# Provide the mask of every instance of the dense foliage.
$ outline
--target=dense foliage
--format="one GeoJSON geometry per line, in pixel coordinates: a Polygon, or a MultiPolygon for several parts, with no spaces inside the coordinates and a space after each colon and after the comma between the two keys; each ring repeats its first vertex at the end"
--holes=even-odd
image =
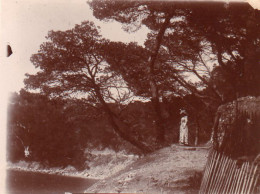
{"type": "Polygon", "coordinates": [[[260,116],[259,112],[260,102],[260,97],[255,97],[249,96],[247,97],[240,98],[235,101],[223,105],[218,108],[219,122],[214,131],[214,139],[216,140],[214,144],[215,149],[223,152],[227,155],[233,158],[241,158],[253,160],[259,153],[260,151],[259,143],[260,133],[259,129],[260,125],[260,116]]]}
{"type": "Polygon", "coordinates": [[[83,167],[85,162],[84,151],[87,142],[89,138],[89,134],[86,127],[83,122],[79,127],[77,123],[70,120],[70,112],[67,111],[62,100],[54,100],[50,101],[47,97],[37,94],[31,94],[21,90],[20,95],[14,94],[9,105],[9,109],[8,113],[9,117],[8,126],[8,159],[12,161],[16,161],[24,158],[24,150],[27,145],[30,153],[27,160],[40,161],[44,164],[50,166],[66,166],[70,164],[78,168],[83,167]]]}
{"type": "Polygon", "coordinates": [[[27,75],[25,82],[27,91],[22,90],[19,94],[14,95],[11,101],[9,111],[9,158],[13,161],[22,158],[24,146],[29,146],[31,153],[30,160],[45,161],[50,165],[78,165],[83,168],[87,156],[85,152],[86,148],[109,147],[115,150],[124,149],[137,152],[148,153],[158,148],[178,141],[179,122],[180,118],[179,110],[184,107],[189,114],[190,143],[208,141],[210,137],[214,114],[220,105],[243,96],[251,95],[258,96],[260,91],[260,77],[259,50],[260,34],[259,11],[254,10],[246,4],[231,4],[216,3],[214,9],[206,3],[195,4],[191,3],[136,1],[107,1],[93,0],[90,5],[96,18],[104,20],[115,20],[122,23],[124,29],[130,32],[138,30],[143,24],[151,30],[143,47],[135,43],[112,42],[101,37],[99,29],[93,22],[85,21],[66,31],[50,31],[45,42],[41,44],[40,50],[31,57],[32,63],[41,70],[35,75],[27,75]],[[33,90],[40,93],[29,93],[33,90]]]}
{"type": "MultiPolygon", "coordinates": [[[[21,90],[19,94],[15,93],[10,97],[8,116],[9,114],[8,127],[8,160],[14,162],[21,160],[34,161],[40,162],[47,166],[63,166],[72,165],[79,169],[87,167],[87,162],[90,157],[88,151],[92,149],[101,149],[109,148],[116,151],[125,150],[131,153],[140,153],[140,151],[135,149],[129,144],[124,143],[113,131],[112,127],[109,124],[109,120],[102,110],[94,108],[85,104],[80,100],[75,100],[49,99],[45,96],[31,93],[21,90]],[[27,145],[31,154],[26,158],[23,151],[27,145]]],[[[164,99],[163,103],[164,123],[166,130],[166,141],[168,145],[178,141],[179,129],[179,119],[180,121],[179,109],[186,106],[190,115],[189,120],[191,143],[194,142],[196,128],[200,127],[200,133],[199,138],[201,144],[209,139],[211,121],[209,117],[201,118],[199,114],[193,115],[194,110],[190,109],[181,98],[174,98],[172,99],[164,99]],[[198,118],[200,123],[196,123],[198,118]]],[[[124,107],[121,116],[128,128],[126,129],[133,137],[149,146],[154,146],[156,135],[154,122],[155,116],[150,102],[134,102],[124,107]]],[[[187,97],[187,101],[194,104],[198,111],[201,107],[195,97],[187,97]]],[[[205,112],[205,110],[200,110],[200,115],[211,114],[205,112]]],[[[114,104],[109,104],[117,111],[119,111],[114,104]]]]}
{"type": "MultiPolygon", "coordinates": [[[[126,31],[131,31],[138,30],[143,24],[151,30],[145,43],[145,48],[148,52],[149,60],[145,63],[138,63],[143,66],[144,77],[147,81],[147,86],[146,91],[138,90],[144,95],[150,96],[154,106],[154,110],[157,115],[158,131],[164,131],[162,117],[159,100],[166,94],[182,96],[189,94],[193,94],[198,97],[204,104],[214,111],[220,105],[242,96],[252,95],[257,96],[260,90],[260,80],[258,74],[260,73],[259,44],[260,37],[259,22],[259,11],[253,9],[246,3],[231,3],[227,4],[220,2],[209,3],[205,2],[196,3],[192,2],[142,1],[130,1],[117,3],[113,0],[102,1],[98,0],[94,0],[89,3],[92,8],[95,17],[102,20],[115,20],[121,23],[126,31]],[[186,77],[193,77],[198,83],[190,82],[186,77]]],[[[123,65],[116,65],[123,75],[131,74],[132,69],[123,70],[121,69],[127,66],[123,65]]],[[[125,76],[127,82],[132,81],[125,76]]],[[[137,90],[141,85],[136,85],[137,90]]]]}

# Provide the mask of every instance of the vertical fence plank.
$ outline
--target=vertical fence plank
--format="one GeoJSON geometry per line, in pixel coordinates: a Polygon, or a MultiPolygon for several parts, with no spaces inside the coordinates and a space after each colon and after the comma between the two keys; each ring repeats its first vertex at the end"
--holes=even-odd
{"type": "Polygon", "coordinates": [[[236,186],[235,193],[239,193],[239,191],[241,187],[241,185],[243,178],[245,166],[245,164],[244,162],[239,170],[240,171],[239,174],[238,181],[236,186]]]}
{"type": "Polygon", "coordinates": [[[236,165],[235,166],[235,172],[234,177],[232,181],[232,185],[230,191],[230,193],[234,193],[235,187],[237,182],[238,172],[239,172],[236,165]]]}
{"type": "Polygon", "coordinates": [[[209,186],[207,190],[206,189],[206,193],[209,192],[210,192],[211,188],[215,178],[215,174],[218,162],[220,158],[221,154],[217,153],[216,161],[215,159],[214,161],[214,165],[213,165],[209,181],[209,186]]]}
{"type": "Polygon", "coordinates": [[[225,163],[222,171],[220,177],[219,182],[217,186],[217,189],[214,191],[217,193],[221,193],[221,191],[223,188],[226,181],[228,177],[228,172],[230,171],[228,171],[231,166],[231,161],[228,157],[224,157],[226,158],[226,162],[225,163]]]}
{"type": "Polygon", "coordinates": [[[238,191],[238,192],[242,193],[244,182],[246,181],[247,171],[247,164],[248,166],[247,162],[244,162],[244,167],[242,171],[242,174],[239,186],[238,191]]]}
{"type": "Polygon", "coordinates": [[[217,179],[219,172],[220,167],[223,162],[223,158],[221,154],[219,154],[220,156],[219,155],[220,158],[218,162],[216,163],[214,177],[214,181],[213,179],[211,187],[209,191],[209,192],[213,192],[215,185],[217,181],[217,179]]]}
{"type": "Polygon", "coordinates": [[[217,156],[217,152],[214,152],[210,165],[207,177],[206,178],[205,186],[203,191],[205,194],[209,183],[210,177],[212,173],[212,169],[214,165],[215,159],[217,156]]]}
{"type": "Polygon", "coordinates": [[[240,193],[244,194],[245,193],[249,194],[256,191],[257,184],[259,180],[259,174],[258,170],[259,164],[254,165],[248,162],[244,162],[240,168],[238,168],[236,159],[235,161],[226,156],[222,154],[215,151],[212,151],[209,158],[208,158],[203,177],[199,193],[202,194],[207,193],[211,194],[211,193],[215,194],[222,193],[224,194],[229,193],[240,193]]]}
{"type": "Polygon", "coordinates": [[[218,174],[216,178],[214,187],[212,191],[214,193],[216,193],[220,186],[223,179],[223,175],[225,168],[226,167],[228,158],[226,156],[222,155],[223,160],[222,161],[222,162],[219,167],[218,172],[218,174]]]}
{"type": "Polygon", "coordinates": [[[209,156],[208,156],[206,165],[204,171],[202,181],[200,187],[200,189],[199,194],[202,194],[204,191],[204,189],[206,181],[208,174],[210,164],[212,160],[213,154],[214,154],[213,149],[211,152],[210,150],[209,156]]]}
{"type": "Polygon", "coordinates": [[[254,190],[258,189],[256,187],[259,177],[259,174],[257,174],[257,175],[254,182],[252,190],[252,193],[256,193],[258,191],[254,192],[254,190]]]}
{"type": "Polygon", "coordinates": [[[213,193],[217,193],[216,192],[218,189],[221,183],[222,177],[224,176],[222,176],[225,165],[226,165],[227,159],[226,157],[222,155],[223,160],[222,161],[222,162],[219,167],[218,171],[218,175],[216,177],[216,182],[212,191],[213,193]]]}
{"type": "Polygon", "coordinates": [[[224,190],[226,183],[227,185],[227,180],[229,176],[231,168],[232,162],[231,164],[231,160],[227,157],[225,158],[227,158],[227,162],[224,169],[223,170],[223,175],[221,175],[221,181],[217,190],[216,191],[216,192],[221,193],[223,192],[223,188],[224,190]]]}
{"type": "Polygon", "coordinates": [[[231,163],[231,166],[228,174],[228,178],[223,189],[223,194],[224,194],[228,193],[230,186],[231,185],[234,174],[235,166],[236,165],[235,161],[234,161],[230,159],[231,163]]]}
{"type": "Polygon", "coordinates": [[[254,179],[257,169],[258,166],[256,165],[257,166],[252,165],[253,168],[254,166],[254,170],[252,174],[251,175],[252,177],[250,181],[249,188],[247,193],[250,194],[250,192],[252,188],[252,186],[254,179]]]}
{"type": "Polygon", "coordinates": [[[212,149],[209,154],[209,156],[207,160],[207,163],[205,168],[203,177],[200,189],[200,192],[198,193],[202,194],[204,191],[206,184],[209,173],[210,167],[215,154],[217,153],[213,151],[215,150],[212,149]]]}
{"type": "Polygon", "coordinates": [[[245,193],[249,192],[248,191],[248,187],[249,189],[250,182],[254,168],[254,165],[250,165],[250,170],[249,171],[247,180],[245,189],[245,193]]]}
{"type": "Polygon", "coordinates": [[[246,162],[245,175],[242,187],[241,193],[244,193],[245,191],[245,189],[246,185],[249,172],[250,166],[249,167],[249,162],[246,162]]]}

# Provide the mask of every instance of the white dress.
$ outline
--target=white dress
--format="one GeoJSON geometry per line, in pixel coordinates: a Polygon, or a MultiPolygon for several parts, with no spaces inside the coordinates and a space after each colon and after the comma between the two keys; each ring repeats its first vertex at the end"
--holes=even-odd
{"type": "Polygon", "coordinates": [[[180,130],[180,134],[179,143],[182,144],[188,144],[188,125],[187,127],[188,118],[187,116],[183,116],[181,119],[180,130]]]}

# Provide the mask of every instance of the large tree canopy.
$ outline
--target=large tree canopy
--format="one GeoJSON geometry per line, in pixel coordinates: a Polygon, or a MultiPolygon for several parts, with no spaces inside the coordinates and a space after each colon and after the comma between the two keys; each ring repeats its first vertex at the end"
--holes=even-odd
{"type": "MultiPolygon", "coordinates": [[[[144,73],[143,77],[147,82],[148,90],[144,91],[138,89],[140,85],[136,84],[136,88],[141,94],[150,95],[157,117],[156,121],[158,134],[158,140],[164,141],[164,131],[163,118],[161,109],[160,100],[165,93],[169,92],[175,95],[183,96],[187,94],[193,94],[199,98],[207,106],[214,107],[242,96],[251,95],[259,95],[260,87],[260,79],[258,75],[260,72],[259,55],[259,34],[259,11],[255,11],[246,3],[231,3],[227,4],[222,2],[208,3],[210,2],[191,2],[147,1],[120,1],[110,0],[104,1],[98,0],[94,0],[89,3],[93,11],[95,17],[102,20],[115,20],[122,23],[124,29],[128,31],[134,31],[139,29],[143,24],[151,30],[145,45],[149,57],[147,61],[143,63],[143,68],[138,68],[137,74],[144,73]],[[191,76],[197,80],[197,83],[187,81],[191,76]]],[[[129,71],[123,72],[122,70],[126,64],[117,65],[117,67],[125,75],[134,73],[131,68],[125,68],[129,71]]],[[[124,79],[128,82],[130,81],[128,77],[124,75],[124,79]]],[[[139,76],[132,76],[131,79],[141,77],[139,76]]]]}
{"type": "Polygon", "coordinates": [[[80,25],[76,25],[73,29],[62,32],[63,31],[51,31],[47,37],[48,41],[42,44],[38,53],[33,55],[31,60],[35,66],[41,69],[36,75],[27,75],[28,77],[25,81],[26,87],[29,89],[39,89],[42,93],[52,97],[73,98],[82,98],[88,105],[96,107],[96,108],[101,107],[108,116],[111,124],[114,130],[119,136],[144,152],[149,152],[150,149],[132,137],[127,131],[126,126],[125,129],[120,128],[123,124],[114,110],[108,104],[112,102],[119,104],[122,103],[127,103],[132,97],[132,93],[127,86],[121,75],[116,72],[113,72],[108,62],[103,56],[111,51],[107,50],[105,44],[109,44],[109,41],[101,38],[97,29],[93,23],[86,21],[80,25]]]}
{"type": "Polygon", "coordinates": [[[217,62],[222,71],[227,83],[233,87],[234,94],[238,95],[233,97],[233,99],[239,96],[252,95],[259,95],[260,88],[259,87],[259,76],[255,76],[259,73],[260,63],[259,65],[260,57],[259,49],[260,33],[260,15],[259,11],[253,9],[246,4],[231,4],[230,7],[224,8],[220,10],[216,9],[210,10],[195,9],[187,18],[188,24],[197,31],[211,44],[212,52],[216,57],[217,62]]]}
{"type": "Polygon", "coordinates": [[[107,1],[93,0],[90,4],[96,17],[103,20],[115,20],[121,22],[127,31],[136,31],[144,24],[151,30],[143,47],[133,43],[126,44],[117,42],[111,42],[101,37],[98,29],[92,22],[85,22],[68,31],[51,31],[47,37],[48,41],[42,44],[38,53],[33,55],[31,60],[35,66],[41,69],[36,75],[29,75],[25,82],[28,89],[37,89],[51,97],[58,97],[68,98],[75,97],[84,99],[90,106],[101,107],[108,115],[111,125],[119,136],[145,152],[149,152],[151,150],[126,132],[129,126],[124,124],[120,116],[120,105],[129,103],[134,95],[150,98],[153,105],[153,110],[156,116],[155,122],[158,142],[164,142],[165,128],[163,116],[162,99],[167,96],[177,96],[184,97],[188,95],[195,96],[208,107],[214,107],[243,95],[259,95],[260,80],[258,75],[260,71],[259,56],[259,11],[255,11],[247,4],[232,3],[228,4],[217,3],[213,6],[207,3],[176,2],[144,1],[107,1]],[[116,110],[110,106],[111,101],[119,105],[116,110]],[[196,82],[188,80],[196,77],[196,82]]]}
{"type": "MultiPolygon", "coordinates": [[[[260,36],[259,23],[259,11],[252,9],[248,3],[231,3],[227,4],[219,2],[211,3],[205,2],[185,2],[129,1],[117,3],[116,1],[112,0],[105,1],[93,0],[90,4],[93,10],[94,16],[101,20],[110,19],[118,21],[132,28],[138,24],[147,26],[152,31],[146,44],[147,49],[151,51],[151,57],[156,56],[153,60],[155,61],[155,67],[165,68],[162,63],[168,63],[169,66],[175,66],[175,70],[180,70],[194,74],[200,82],[199,86],[209,87],[213,92],[213,98],[222,103],[226,101],[234,99],[239,96],[250,95],[259,95],[259,67],[259,42],[260,36]],[[229,85],[233,96],[225,96],[220,92],[221,88],[218,88],[210,79],[213,63],[220,67],[223,76],[227,85],[229,85]],[[156,40],[160,40],[158,46],[156,40]],[[152,52],[154,51],[160,52],[157,54],[152,52]],[[164,33],[160,33],[164,29],[164,33]],[[163,62],[159,59],[165,60],[163,62]]],[[[180,76],[175,76],[175,80],[183,87],[194,93],[199,93],[191,84],[186,82],[180,76]]]]}
{"type": "MultiPolygon", "coordinates": [[[[34,75],[28,75],[28,79],[24,81],[28,88],[40,89],[44,93],[66,96],[76,92],[90,92],[93,88],[94,83],[93,80],[100,69],[100,64],[102,61],[99,56],[99,43],[106,40],[101,39],[96,28],[93,23],[85,22],[81,25],[77,25],[74,29],[63,32],[61,31],[53,32],[55,31],[50,31],[47,37],[49,41],[42,44],[38,53],[32,56],[31,60],[35,67],[39,67],[41,71],[34,75]]],[[[101,84],[103,80],[99,80],[97,84],[101,84]]]]}

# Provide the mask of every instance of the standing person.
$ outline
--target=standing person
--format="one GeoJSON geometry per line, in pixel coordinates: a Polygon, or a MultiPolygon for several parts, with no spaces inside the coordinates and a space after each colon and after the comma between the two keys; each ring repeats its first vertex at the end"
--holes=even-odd
{"type": "Polygon", "coordinates": [[[180,113],[181,116],[180,131],[179,144],[182,145],[188,145],[188,125],[187,127],[188,118],[187,114],[185,110],[181,110],[180,113]]]}

